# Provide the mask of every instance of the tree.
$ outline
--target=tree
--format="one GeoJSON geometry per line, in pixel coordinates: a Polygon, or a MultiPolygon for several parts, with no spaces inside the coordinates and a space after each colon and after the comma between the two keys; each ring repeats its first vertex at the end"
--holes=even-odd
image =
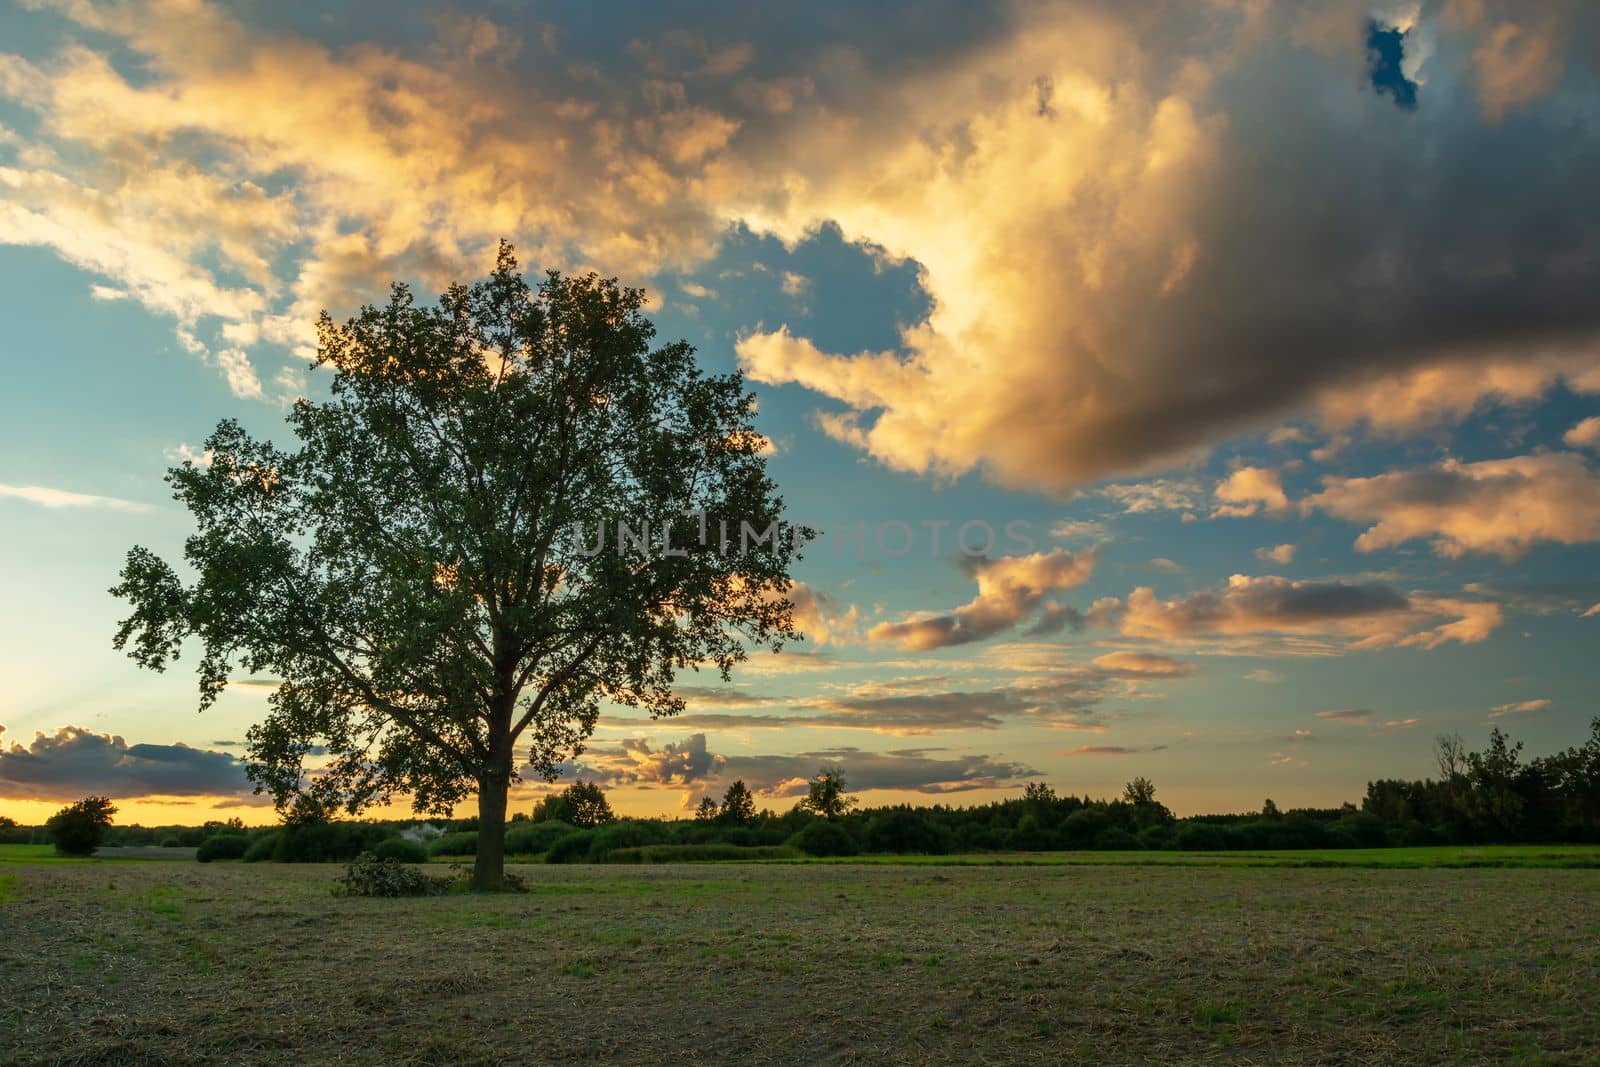
{"type": "Polygon", "coordinates": [[[18,825],[15,820],[8,816],[0,815],[0,829],[7,829],[14,828],[18,825]]]}
{"type": "MultiPolygon", "coordinates": [[[[598,784],[579,781],[568,787],[561,795],[566,811],[566,820],[576,827],[594,827],[617,819],[603,791],[598,784]]],[[[480,822],[480,835],[482,830],[480,822]]]]}
{"type": "Polygon", "coordinates": [[[63,855],[78,856],[91,856],[100,845],[117,809],[108,798],[92,796],[60,810],[47,821],[46,825],[57,852],[63,855]]]}
{"type": "Polygon", "coordinates": [[[297,401],[288,419],[299,445],[284,451],[225,420],[205,442],[213,462],[174,467],[166,478],[198,526],[184,548],[192,583],[144,547],[131,549],[114,592],[132,605],[114,640],[144,667],[163,670],[190,636],[200,639],[200,706],[209,707],[237,669],[280,679],[266,718],[248,733],[249,774],[284,809],[305,792],[322,808],[353,814],[402,794],[421,812],[448,814],[475,791],[480,815],[474,887],[502,886],[506,793],[522,772],[550,780],[591,734],[602,699],[668,716],[683,707],[671,688],[678,670],[713,666],[725,679],[749,650],[795,639],[787,568],[809,531],[785,527],[741,375],[703,375],[685,342],[650,349],[655,328],[640,314],[645,294],[606,279],[550,274],[534,289],[521,278],[510,245],[487,281],[445,291],[436,307],[417,307],[407,287],[396,284],[387,307],[365,307],[343,326],[321,316],[317,364],[332,370],[328,401],[297,401]],[[313,745],[325,745],[330,759],[312,775],[303,764],[313,745]]]}
{"type": "Polygon", "coordinates": [[[1497,727],[1491,729],[1489,747],[1482,753],[1468,753],[1466,758],[1469,778],[1473,787],[1470,797],[1473,813],[1480,828],[1486,829],[1499,840],[1515,839],[1523,808],[1523,799],[1516,791],[1516,783],[1521,772],[1520,755],[1523,746],[1521,742],[1510,744],[1507,735],[1497,727]]]}
{"type": "Polygon", "coordinates": [[[1152,804],[1155,799],[1155,787],[1149,779],[1142,777],[1137,777],[1126,784],[1123,794],[1123,798],[1127,803],[1137,806],[1152,804]]]}
{"type": "Polygon", "coordinates": [[[716,820],[720,813],[719,804],[709,795],[703,796],[695,811],[694,817],[697,821],[708,822],[716,820]]]}
{"type": "Polygon", "coordinates": [[[1434,750],[1436,763],[1442,783],[1451,784],[1465,769],[1465,744],[1459,732],[1449,734],[1440,734],[1435,737],[1434,750]]]}
{"type": "Polygon", "coordinates": [[[830,820],[837,819],[856,806],[857,799],[845,795],[846,784],[843,769],[835,767],[824,767],[809,783],[808,796],[799,802],[799,807],[812,814],[830,820]]]}
{"type": "Polygon", "coordinates": [[[726,790],[718,816],[720,821],[734,825],[746,825],[756,818],[756,805],[753,795],[742,780],[735,780],[726,790]]]}

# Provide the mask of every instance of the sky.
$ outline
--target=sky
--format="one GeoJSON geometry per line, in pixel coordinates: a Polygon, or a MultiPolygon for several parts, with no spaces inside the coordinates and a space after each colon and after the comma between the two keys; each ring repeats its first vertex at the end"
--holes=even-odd
{"type": "MultiPolygon", "coordinates": [[[[1581,742],[1600,706],[1600,196],[1600,11],[1578,0],[1064,2],[773,5],[691,3],[412,5],[0,0],[0,781],[0,813],[31,822],[92,791],[116,798],[125,822],[272,821],[242,773],[243,731],[264,714],[270,681],[244,680],[200,714],[190,656],[164,675],[143,671],[111,648],[121,606],[107,592],[132,544],[178,560],[190,523],[161,480],[225,417],[285,444],[287,405],[326,394],[312,327],[319,310],[345,317],[401,279],[427,293],[486,274],[504,237],[530,272],[595,270],[645,288],[661,339],[688,339],[708,370],[745,372],[790,516],[824,531],[794,574],[803,644],[745,663],[732,682],[683,677],[684,714],[658,721],[610,707],[571,772],[603,783],[622,812],[678,815],[743,778],[764,806],[785,809],[820,765],[839,765],[866,803],[973,804],[1017,795],[1029,781],[1101,797],[1141,774],[1179,814],[1357,802],[1371,778],[1427,776],[1433,737],[1458,730],[1473,748],[1497,725],[1538,754],[1581,742]]],[[[522,809],[544,788],[529,781],[513,794],[522,809]]]]}

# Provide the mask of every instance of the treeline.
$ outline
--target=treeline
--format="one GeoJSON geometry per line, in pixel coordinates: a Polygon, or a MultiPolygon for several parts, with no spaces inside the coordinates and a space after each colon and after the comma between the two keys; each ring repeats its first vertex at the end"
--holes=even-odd
{"type": "MultiPolygon", "coordinates": [[[[1257,813],[1177,817],[1158,800],[1152,782],[1136,777],[1115,800],[1059,795],[1044,783],[1029,784],[1018,798],[974,806],[859,807],[840,770],[825,767],[812,781],[807,795],[785,813],[761,809],[743,782],[734,782],[721,798],[703,797],[693,819],[619,819],[598,784],[580,782],[540,801],[531,812],[514,814],[505,842],[508,857],[549,862],[645,862],[897,853],[932,854],[1017,851],[1173,849],[1194,851],[1378,847],[1439,844],[1539,842],[1600,842],[1600,718],[1595,718],[1586,744],[1524,762],[1521,746],[1495,727],[1483,752],[1468,751],[1458,734],[1437,739],[1437,779],[1372,781],[1360,806],[1281,810],[1269,799],[1257,813]]],[[[196,827],[109,827],[102,844],[197,847],[200,859],[293,862],[346,861],[364,852],[407,861],[471,856],[476,848],[476,819],[423,823],[412,821],[332,821],[301,809],[286,826],[248,829],[235,820],[196,827]]],[[[0,840],[41,840],[38,830],[0,824],[0,840]]]]}

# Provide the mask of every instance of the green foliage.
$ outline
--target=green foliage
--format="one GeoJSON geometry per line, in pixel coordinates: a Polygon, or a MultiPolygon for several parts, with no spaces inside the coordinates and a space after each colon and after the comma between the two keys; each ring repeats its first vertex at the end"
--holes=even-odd
{"type": "Polygon", "coordinates": [[[242,833],[223,833],[209,838],[198,847],[196,859],[203,863],[218,860],[236,860],[244,857],[251,843],[249,837],[242,833]]]}
{"type": "Polygon", "coordinates": [[[242,859],[249,863],[269,861],[273,859],[281,832],[276,830],[272,830],[258,835],[252,839],[242,859]]]}
{"type": "Polygon", "coordinates": [[[846,781],[842,768],[824,767],[809,783],[807,796],[796,806],[802,810],[822,818],[832,820],[840,818],[856,806],[857,799],[846,795],[846,781]]]}
{"type": "Polygon", "coordinates": [[[871,817],[866,824],[864,845],[867,852],[941,854],[950,852],[954,836],[943,826],[921,816],[908,806],[883,811],[871,817]]]}
{"type": "Polygon", "coordinates": [[[508,830],[505,845],[506,855],[528,856],[546,853],[555,842],[572,831],[574,827],[568,823],[556,821],[547,821],[537,823],[517,825],[508,830]]]}
{"type": "Polygon", "coordinates": [[[591,860],[603,859],[607,853],[620,848],[630,848],[663,843],[666,836],[665,828],[657,821],[628,820],[611,823],[595,830],[591,841],[589,856],[591,860]]]}
{"type": "Polygon", "coordinates": [[[588,857],[596,831],[591,829],[581,829],[569,833],[558,839],[545,853],[545,862],[550,863],[575,863],[585,861],[588,857]]]}
{"type": "Polygon", "coordinates": [[[91,796],[60,810],[47,821],[46,826],[57,853],[69,856],[90,856],[101,844],[117,809],[108,798],[91,796]]]}
{"type": "Polygon", "coordinates": [[[369,851],[389,833],[384,827],[366,823],[337,822],[333,823],[306,823],[286,825],[277,831],[271,858],[276,862],[316,863],[350,861],[363,852],[369,851]]]}
{"type": "Polygon", "coordinates": [[[817,819],[808,824],[790,839],[790,845],[811,856],[855,856],[860,850],[858,843],[842,825],[823,819],[817,819]]]}
{"type": "Polygon", "coordinates": [[[692,862],[720,862],[794,859],[804,855],[798,849],[786,846],[741,846],[723,843],[705,843],[701,844],[660,844],[616,849],[608,852],[598,861],[606,863],[639,863],[646,864],[692,862]]]}
{"type": "Polygon", "coordinates": [[[477,851],[478,831],[460,831],[442,835],[433,841],[427,849],[431,856],[457,856],[472,855],[477,851]]]}
{"type": "MultiPolygon", "coordinates": [[[[406,795],[421,812],[446,812],[476,792],[482,824],[473,882],[484,889],[501,883],[506,796],[519,767],[548,778],[593,730],[602,700],[667,715],[683,707],[672,687],[679,664],[711,664],[725,677],[754,647],[776,649],[795,638],[787,572],[802,536],[780,535],[752,551],[724,552],[716,537],[695,537],[685,511],[763,532],[781,522],[782,510],[754,424],[755,400],[738,373],[706,375],[682,341],[653,349],[644,293],[595,276],[548,275],[535,289],[523,279],[509,245],[502,245],[494,273],[474,286],[452,286],[433,307],[418,307],[404,284],[342,325],[320,319],[317,361],[332,371],[327,401],[299,400],[287,418],[298,443],[288,450],[253,438],[235,421],[223,421],[204,443],[212,462],[172,468],[167,481],[196,524],[183,552],[192,581],[143,546],[131,548],[114,591],[131,608],[113,640],[143,667],[164,670],[191,637],[200,648],[200,706],[211,706],[233,676],[254,672],[279,678],[266,718],[247,732],[249,772],[288,817],[303,803],[315,821],[406,795]],[[652,526],[648,551],[587,547],[620,521],[652,526]],[[319,766],[308,775],[305,759],[319,745],[319,766]]],[[[562,818],[582,827],[607,819],[575,811],[562,818]]]]}
{"type": "Polygon", "coordinates": [[[1097,850],[1113,851],[1136,850],[1143,847],[1139,838],[1126,830],[1119,827],[1113,827],[1099,833],[1094,840],[1093,848],[1097,850]]]}
{"type": "Polygon", "coordinates": [[[561,795],[566,815],[564,821],[581,828],[596,827],[616,819],[603,790],[598,784],[578,781],[565,789],[561,795]]]}
{"type": "Polygon", "coordinates": [[[716,801],[710,796],[703,796],[695,811],[694,819],[701,822],[714,822],[720,813],[720,808],[716,801]]]}
{"type": "Polygon", "coordinates": [[[728,788],[716,817],[722,823],[737,826],[747,825],[755,820],[757,813],[754,797],[742,779],[733,781],[728,788]]]}
{"type": "Polygon", "coordinates": [[[382,859],[369,852],[364,852],[349,863],[334,891],[337,896],[395,898],[439,895],[448,891],[450,880],[430,875],[408,864],[395,859],[382,859]]]}
{"type": "Polygon", "coordinates": [[[374,856],[380,860],[392,860],[405,863],[425,863],[428,859],[428,849],[418,841],[396,836],[379,841],[372,850],[374,856]]]}

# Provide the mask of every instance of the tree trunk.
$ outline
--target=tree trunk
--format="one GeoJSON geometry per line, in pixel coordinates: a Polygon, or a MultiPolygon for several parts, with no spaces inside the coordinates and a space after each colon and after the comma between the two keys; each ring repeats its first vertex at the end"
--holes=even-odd
{"type": "Polygon", "coordinates": [[[471,885],[475,891],[498,891],[504,887],[504,853],[509,773],[502,773],[499,768],[491,768],[480,784],[477,847],[471,885]]]}

